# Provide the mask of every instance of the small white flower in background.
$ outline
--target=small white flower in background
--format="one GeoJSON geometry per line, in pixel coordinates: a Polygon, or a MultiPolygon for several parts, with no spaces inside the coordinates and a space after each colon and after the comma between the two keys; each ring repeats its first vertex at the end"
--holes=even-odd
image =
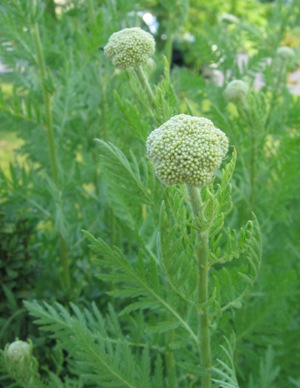
{"type": "Polygon", "coordinates": [[[294,59],[295,53],[293,49],[289,47],[285,46],[280,46],[276,51],[276,56],[280,59],[284,61],[289,61],[294,59]]]}
{"type": "Polygon", "coordinates": [[[135,67],[147,63],[148,59],[155,53],[155,41],[152,35],[138,27],[126,28],[111,35],[108,42],[104,48],[104,53],[112,62],[116,67],[123,70],[131,67],[135,67]]]}
{"type": "Polygon", "coordinates": [[[226,135],[209,120],[205,118],[196,117],[183,114],[179,114],[170,119],[158,128],[151,132],[147,139],[147,154],[154,164],[155,172],[158,177],[164,184],[168,185],[181,184],[185,183],[191,186],[204,186],[210,183],[214,173],[220,166],[228,150],[229,141],[226,135]]]}
{"type": "Polygon", "coordinates": [[[238,102],[244,100],[247,96],[249,91],[249,87],[247,83],[241,80],[232,80],[227,86],[224,93],[227,100],[231,102],[238,102]]]}
{"type": "Polygon", "coordinates": [[[31,352],[32,346],[28,343],[20,340],[16,340],[9,345],[8,346],[6,350],[6,355],[7,359],[11,362],[17,363],[21,362],[26,358],[30,358],[31,356],[31,352]]]}

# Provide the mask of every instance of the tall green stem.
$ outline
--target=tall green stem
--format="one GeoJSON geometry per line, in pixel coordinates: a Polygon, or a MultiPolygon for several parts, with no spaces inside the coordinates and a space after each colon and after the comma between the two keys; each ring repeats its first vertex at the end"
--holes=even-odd
{"type": "Polygon", "coordinates": [[[244,100],[238,106],[238,110],[240,115],[244,120],[248,127],[248,132],[250,147],[249,163],[250,185],[250,191],[249,198],[248,209],[250,213],[254,210],[254,206],[256,199],[256,192],[257,170],[257,160],[258,140],[262,135],[264,128],[261,126],[259,117],[257,117],[257,113],[253,110],[252,111],[244,100]]]}
{"type": "MultiPolygon", "coordinates": [[[[209,266],[208,262],[209,250],[209,240],[208,231],[200,232],[199,230],[197,244],[196,255],[198,263],[199,282],[198,289],[198,304],[199,326],[199,339],[200,345],[201,365],[203,369],[202,382],[201,388],[211,388],[211,348],[209,326],[209,314],[207,305],[208,299],[208,278],[209,266]]],[[[187,190],[194,218],[204,218],[201,197],[199,188],[186,185],[187,190]]]]}
{"type": "MultiPolygon", "coordinates": [[[[176,386],[176,373],[175,368],[174,351],[168,349],[165,356],[167,373],[168,385],[169,388],[175,388],[176,386]]],[[[168,341],[167,346],[174,341],[175,334],[175,330],[174,329],[169,331],[167,337],[166,336],[167,343],[168,341]]]]}
{"type": "Polygon", "coordinates": [[[88,15],[89,23],[92,25],[94,25],[96,21],[96,18],[94,8],[93,0],[88,0],[88,15]]]}
{"type": "MultiPolygon", "coordinates": [[[[46,65],[43,53],[38,24],[35,23],[31,25],[31,29],[34,41],[37,56],[37,60],[39,69],[42,88],[44,102],[45,108],[45,126],[47,138],[49,154],[49,158],[52,172],[52,177],[54,182],[59,189],[60,186],[59,171],[58,167],[58,163],[55,146],[53,123],[52,109],[51,102],[51,95],[48,89],[47,84],[48,80],[47,75],[46,65]]],[[[66,242],[61,233],[59,233],[60,237],[61,258],[61,262],[63,274],[63,284],[66,289],[70,291],[70,279],[69,266],[67,254],[67,246],[66,242]]]]}
{"type": "Polygon", "coordinates": [[[155,97],[151,87],[143,69],[141,66],[138,66],[134,68],[134,73],[142,87],[143,88],[144,88],[146,92],[151,104],[154,106],[155,106],[155,97]]]}
{"type": "Polygon", "coordinates": [[[284,85],[285,87],[286,77],[286,69],[285,64],[281,62],[278,69],[275,68],[273,71],[275,76],[274,75],[275,84],[273,90],[268,112],[266,120],[266,125],[265,123],[266,128],[269,126],[272,114],[275,108],[276,110],[278,106],[278,99],[280,95],[282,95],[284,85]]]}
{"type": "Polygon", "coordinates": [[[173,39],[173,22],[170,18],[168,21],[167,34],[167,38],[165,46],[165,54],[168,61],[169,66],[171,66],[172,58],[173,39]]]}
{"type": "Polygon", "coordinates": [[[51,98],[50,94],[47,89],[47,75],[46,66],[42,49],[38,24],[34,23],[32,26],[32,32],[37,55],[37,59],[39,68],[45,107],[45,113],[47,141],[48,141],[49,156],[52,172],[53,179],[56,184],[58,184],[59,177],[58,176],[58,165],[55,147],[52,112],[51,107],[51,98]]]}

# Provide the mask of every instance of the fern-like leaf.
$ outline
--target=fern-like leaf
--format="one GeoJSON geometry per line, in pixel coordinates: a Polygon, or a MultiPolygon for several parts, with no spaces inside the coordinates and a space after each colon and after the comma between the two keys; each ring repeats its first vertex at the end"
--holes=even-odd
{"type": "MultiPolygon", "coordinates": [[[[91,248],[100,258],[96,261],[101,268],[101,272],[98,277],[115,285],[115,289],[111,293],[118,298],[134,298],[134,303],[129,299],[128,306],[123,310],[123,314],[138,310],[143,310],[147,309],[164,311],[168,315],[173,317],[184,330],[188,332],[193,340],[197,343],[198,341],[197,336],[189,324],[179,313],[173,305],[171,301],[171,295],[167,295],[162,287],[156,262],[152,260],[145,262],[145,258],[139,258],[136,262],[131,264],[118,248],[111,248],[101,239],[97,239],[88,233],[84,232],[86,236],[91,242],[91,248]]],[[[172,320],[170,324],[170,329],[174,327],[172,320]]]]}
{"type": "Polygon", "coordinates": [[[234,359],[235,338],[234,336],[232,340],[233,344],[225,337],[226,346],[220,345],[223,352],[223,359],[217,359],[217,367],[213,367],[212,370],[213,374],[219,378],[214,378],[212,379],[216,386],[216,387],[229,388],[239,388],[239,386],[236,375],[234,359]]]}
{"type": "MultiPolygon", "coordinates": [[[[48,332],[52,332],[52,336],[60,341],[64,349],[69,352],[71,359],[75,360],[76,368],[79,375],[84,376],[87,381],[99,384],[104,387],[138,387],[141,379],[145,382],[145,386],[150,386],[149,365],[149,358],[146,353],[141,362],[135,358],[128,345],[126,339],[121,337],[117,340],[113,340],[107,337],[107,333],[104,327],[100,325],[97,332],[92,331],[89,325],[89,321],[90,317],[86,316],[76,305],[72,305],[73,314],[71,315],[66,308],[57,303],[53,307],[46,303],[40,304],[36,302],[25,302],[26,307],[34,318],[36,323],[40,325],[41,329],[48,332]]],[[[101,313],[98,310],[97,315],[101,313]]]]}

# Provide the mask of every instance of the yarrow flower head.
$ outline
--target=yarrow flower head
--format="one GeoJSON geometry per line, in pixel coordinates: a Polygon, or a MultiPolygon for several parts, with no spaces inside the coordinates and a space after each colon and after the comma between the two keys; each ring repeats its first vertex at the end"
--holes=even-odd
{"type": "Polygon", "coordinates": [[[155,48],[155,41],[152,35],[138,27],[126,28],[111,35],[108,42],[104,48],[104,53],[118,69],[126,69],[147,63],[148,59],[154,54],[155,48]]]}
{"type": "Polygon", "coordinates": [[[241,80],[232,80],[227,86],[224,93],[227,100],[231,102],[237,102],[245,100],[246,97],[249,91],[249,87],[247,83],[241,80]]]}
{"type": "Polygon", "coordinates": [[[278,58],[284,61],[288,61],[293,59],[295,55],[294,50],[291,48],[286,46],[282,46],[277,49],[276,54],[278,58]]]}
{"type": "Polygon", "coordinates": [[[13,363],[20,363],[27,358],[31,358],[31,350],[32,346],[28,343],[20,340],[17,340],[8,345],[8,346],[6,350],[6,359],[13,363]]]}
{"type": "Polygon", "coordinates": [[[205,118],[196,117],[183,114],[179,114],[170,119],[158,128],[151,132],[147,139],[147,154],[154,164],[156,174],[161,181],[167,185],[181,184],[185,183],[191,186],[204,186],[210,183],[214,173],[219,167],[228,150],[228,139],[224,133],[219,129],[215,127],[211,121],[205,118]]]}

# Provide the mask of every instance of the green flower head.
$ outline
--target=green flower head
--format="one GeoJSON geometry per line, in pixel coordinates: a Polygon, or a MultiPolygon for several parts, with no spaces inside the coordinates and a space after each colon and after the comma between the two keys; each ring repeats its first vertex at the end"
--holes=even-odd
{"type": "Polygon", "coordinates": [[[292,48],[285,46],[281,46],[276,50],[276,54],[278,58],[284,61],[289,61],[293,59],[295,55],[294,51],[292,48]]]}
{"type": "Polygon", "coordinates": [[[13,363],[21,363],[24,359],[32,357],[31,356],[31,346],[29,343],[19,340],[17,340],[8,345],[5,352],[6,356],[7,360],[8,360],[13,363]]]}
{"type": "Polygon", "coordinates": [[[241,80],[232,80],[227,86],[224,93],[227,100],[231,102],[237,102],[241,101],[245,99],[249,91],[249,87],[247,83],[241,80]]]}
{"type": "Polygon", "coordinates": [[[147,139],[147,154],[154,164],[156,174],[161,181],[167,185],[181,184],[185,183],[194,186],[205,186],[211,182],[215,170],[219,168],[223,159],[228,151],[228,139],[224,133],[219,129],[215,127],[211,121],[205,118],[196,117],[183,114],[179,114],[170,119],[158,128],[151,132],[147,139]]]}
{"type": "Polygon", "coordinates": [[[126,28],[118,32],[112,34],[108,42],[104,48],[104,53],[118,69],[126,69],[147,63],[148,59],[154,54],[155,48],[155,41],[152,35],[137,27],[132,28],[126,28]]]}

